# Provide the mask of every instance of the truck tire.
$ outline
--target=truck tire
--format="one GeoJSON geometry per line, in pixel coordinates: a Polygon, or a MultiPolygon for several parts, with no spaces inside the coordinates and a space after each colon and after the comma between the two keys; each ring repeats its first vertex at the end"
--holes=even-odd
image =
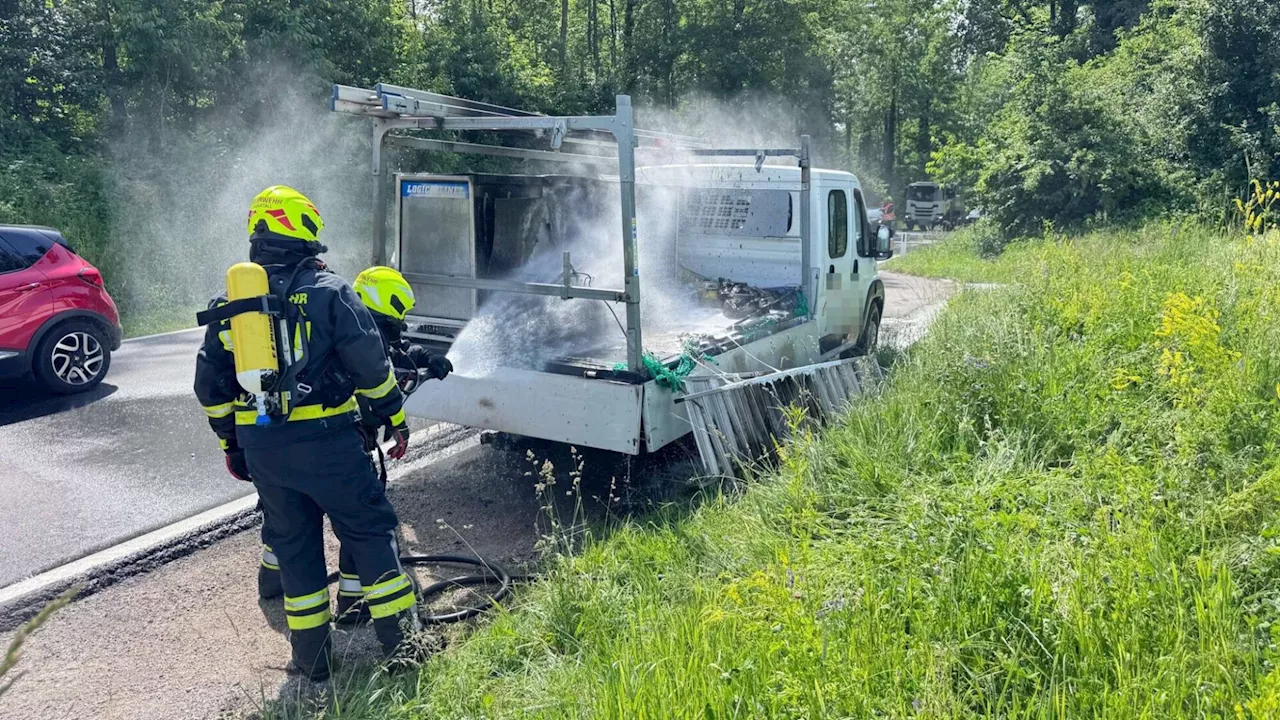
{"type": "Polygon", "coordinates": [[[33,369],[37,378],[53,392],[61,394],[72,394],[91,390],[101,382],[110,368],[111,358],[110,345],[103,330],[93,322],[82,320],[69,320],[53,328],[39,344],[33,359],[33,369]]]}
{"type": "Polygon", "coordinates": [[[863,356],[874,353],[878,347],[878,343],[882,314],[881,306],[878,301],[873,303],[866,326],[854,347],[841,356],[845,358],[863,356]]]}

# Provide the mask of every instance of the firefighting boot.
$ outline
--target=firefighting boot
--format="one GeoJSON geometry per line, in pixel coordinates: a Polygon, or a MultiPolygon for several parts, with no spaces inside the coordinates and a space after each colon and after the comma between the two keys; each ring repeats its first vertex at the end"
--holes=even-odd
{"type": "Polygon", "coordinates": [[[301,675],[314,682],[324,682],[330,678],[332,659],[331,643],[328,623],[321,627],[298,630],[291,630],[290,638],[293,654],[290,671],[301,675]]]}

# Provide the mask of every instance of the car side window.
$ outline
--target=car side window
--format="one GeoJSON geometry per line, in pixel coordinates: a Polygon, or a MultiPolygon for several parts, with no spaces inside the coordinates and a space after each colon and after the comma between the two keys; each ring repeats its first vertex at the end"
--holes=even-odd
{"type": "Polygon", "coordinates": [[[48,251],[54,242],[41,232],[4,232],[3,239],[14,252],[22,262],[24,267],[29,267],[41,259],[48,251]]]}
{"type": "Polygon", "coordinates": [[[60,245],[67,250],[73,253],[76,252],[74,247],[61,233],[45,230],[41,230],[42,234],[48,237],[52,242],[60,245]]]}
{"type": "Polygon", "coordinates": [[[828,235],[829,257],[834,260],[842,257],[847,253],[848,237],[848,207],[847,196],[843,190],[831,190],[828,196],[828,235]]]}
{"type": "Polygon", "coordinates": [[[13,251],[3,239],[0,239],[0,274],[12,272],[19,270],[25,269],[27,266],[14,250],[13,251]]]}

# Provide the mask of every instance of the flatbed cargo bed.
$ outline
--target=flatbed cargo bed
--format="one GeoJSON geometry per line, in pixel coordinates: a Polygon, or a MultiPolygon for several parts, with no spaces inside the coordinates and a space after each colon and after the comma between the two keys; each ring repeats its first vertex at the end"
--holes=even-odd
{"type": "MultiPolygon", "coordinates": [[[[645,349],[663,360],[681,355],[688,341],[706,337],[725,336],[743,318],[729,318],[722,310],[709,307],[684,308],[678,321],[667,321],[656,327],[644,326],[645,349]]],[[[611,365],[620,363],[625,364],[627,351],[626,338],[620,330],[614,335],[599,338],[597,343],[583,346],[575,355],[580,358],[587,358],[611,365]]]]}
{"type": "Polygon", "coordinates": [[[875,262],[891,256],[888,233],[871,231],[859,182],[850,172],[812,169],[810,137],[800,136],[798,147],[718,147],[698,138],[637,128],[629,96],[619,95],[612,115],[544,116],[409,88],[380,84],[371,89],[335,85],[330,109],[372,120],[375,194],[374,263],[395,265],[414,289],[418,313],[405,336],[447,348],[457,370],[443,381],[423,383],[405,406],[410,415],[631,454],[659,449],[692,431],[688,411],[675,400],[683,391],[682,375],[753,376],[819,362],[823,355],[874,342],[884,297],[875,262]],[[384,182],[389,145],[429,151],[490,155],[568,168],[567,174],[397,173],[384,182]]]}

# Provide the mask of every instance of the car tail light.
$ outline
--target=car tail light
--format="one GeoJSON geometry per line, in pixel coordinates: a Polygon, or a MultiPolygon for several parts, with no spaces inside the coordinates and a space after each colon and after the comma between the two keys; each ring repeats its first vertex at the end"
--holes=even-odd
{"type": "Polygon", "coordinates": [[[79,271],[78,276],[87,283],[100,288],[104,286],[104,282],[100,273],[96,268],[86,267],[79,271]]]}

